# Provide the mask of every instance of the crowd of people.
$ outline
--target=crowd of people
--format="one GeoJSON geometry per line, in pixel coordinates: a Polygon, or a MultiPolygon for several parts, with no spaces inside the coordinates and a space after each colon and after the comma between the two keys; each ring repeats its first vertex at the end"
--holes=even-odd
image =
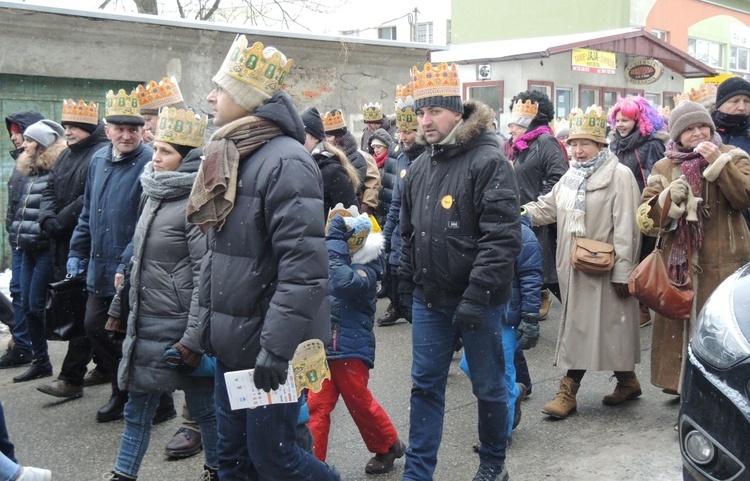
{"type": "MultiPolygon", "coordinates": [[[[521,402],[534,388],[523,351],[535,347],[553,295],[563,305],[553,362],[564,371],[556,397],[541,408],[544,415],[562,420],[578,409],[576,397],[587,371],[612,371],[618,384],[601,402],[618,406],[643,395],[634,367],[640,360],[640,328],[653,323],[651,383],[679,397],[682,363],[696,316],[713,288],[750,258],[750,156],[750,83],[738,77],[681,97],[668,115],[640,97],[621,98],[607,113],[599,105],[573,111],[567,119],[556,118],[552,101],[541,91],[525,91],[513,96],[507,141],[498,136],[496,113],[479,101],[462,99],[457,65],[427,63],[397,87],[393,118],[376,102],[364,104],[361,144],[351,133],[341,108],[301,110],[283,88],[292,62],[281,52],[238,36],[213,80],[210,118],[187,107],[176,81],[168,78],[108,94],[102,120],[95,102],[65,100],[60,123],[29,110],[6,114],[6,126],[15,147],[6,223],[13,252],[11,292],[14,310],[12,337],[0,368],[25,368],[12,380],[19,383],[53,376],[45,330],[45,286],[63,278],[85,276],[88,295],[81,324],[86,334],[70,340],[56,380],[36,386],[42,394],[77,399],[88,385],[110,383],[111,397],[95,414],[99,423],[125,418],[120,447],[108,480],[136,480],[155,425],[176,416],[172,392],[184,390],[183,423],[164,450],[176,459],[204,452],[203,480],[339,480],[338,470],[326,464],[331,412],[341,396],[372,456],[363,467],[368,474],[389,473],[404,456],[404,481],[433,480],[442,439],[448,371],[455,353],[463,349],[462,367],[470,380],[477,407],[478,465],[473,481],[507,481],[506,450],[521,419],[521,402]],[[367,384],[375,362],[376,327],[387,328],[403,318],[411,324],[412,359],[409,437],[401,435],[367,384]],[[254,387],[269,393],[286,384],[297,347],[312,339],[324,343],[328,377],[318,389],[302,390],[296,402],[275,403],[258,409],[233,409],[225,374],[251,368],[254,387]],[[655,315],[630,294],[627,280],[660,236],[673,282],[692,280],[697,295],[689,322],[655,315]],[[608,264],[591,269],[575,254],[592,246],[608,256],[608,264]],[[389,300],[384,315],[375,319],[378,296],[389,300]]],[[[0,481],[51,480],[50,471],[17,464],[0,408],[0,481]]]]}

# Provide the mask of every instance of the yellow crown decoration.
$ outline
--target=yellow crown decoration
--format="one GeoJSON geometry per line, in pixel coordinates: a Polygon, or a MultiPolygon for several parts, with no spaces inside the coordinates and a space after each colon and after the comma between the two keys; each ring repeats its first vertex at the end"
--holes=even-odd
{"type": "Polygon", "coordinates": [[[327,112],[321,116],[322,121],[326,132],[342,129],[346,127],[346,124],[343,117],[343,113],[339,109],[334,109],[334,110],[327,112]]]}
{"type": "Polygon", "coordinates": [[[663,117],[668,119],[671,113],[671,109],[668,105],[666,106],[661,106],[657,109],[660,115],[664,116],[663,117]]]}
{"type": "Polygon", "coordinates": [[[717,85],[712,83],[705,83],[705,82],[698,86],[698,89],[692,88],[687,92],[679,94],[676,94],[674,98],[675,106],[682,102],[687,100],[699,103],[705,107],[710,107],[716,102],[717,85]]]}
{"type": "Polygon", "coordinates": [[[375,102],[371,103],[363,105],[363,122],[378,122],[382,120],[383,116],[382,109],[382,104],[375,102]]]}
{"type": "Polygon", "coordinates": [[[412,130],[418,130],[419,125],[417,116],[414,107],[414,101],[410,95],[404,98],[399,100],[396,105],[396,126],[398,130],[402,132],[412,130]]]}
{"type": "Polygon", "coordinates": [[[164,78],[158,83],[152,80],[145,85],[138,85],[136,88],[140,109],[158,110],[163,107],[171,105],[183,101],[183,97],[175,78],[164,78]]]}
{"type": "Polygon", "coordinates": [[[402,101],[408,97],[413,97],[412,83],[408,83],[405,85],[400,85],[402,84],[397,85],[396,90],[394,102],[397,110],[398,108],[399,102],[402,101]]]}
{"type": "Polygon", "coordinates": [[[116,95],[111,89],[107,94],[106,101],[105,117],[112,117],[116,116],[121,117],[134,117],[142,120],[139,109],[139,104],[137,95],[134,88],[129,95],[124,89],[120,89],[116,95]]]}
{"type": "Polygon", "coordinates": [[[177,109],[173,107],[163,107],[159,113],[159,120],[154,140],[187,146],[196,147],[202,147],[208,123],[208,117],[204,114],[199,115],[192,110],[177,109]]]}
{"type": "Polygon", "coordinates": [[[232,77],[265,93],[270,96],[282,88],[284,80],[292,65],[292,59],[288,59],[279,51],[272,47],[266,47],[260,42],[256,42],[249,48],[247,38],[241,34],[235,41],[229,51],[222,65],[220,70],[232,77]]]}
{"type": "Polygon", "coordinates": [[[602,143],[606,143],[607,122],[607,115],[600,106],[593,105],[587,108],[585,112],[579,108],[573,109],[570,116],[569,140],[580,139],[587,139],[602,143]]]}
{"type": "Polygon", "coordinates": [[[73,99],[68,99],[63,101],[61,123],[71,122],[95,125],[99,123],[98,111],[99,112],[98,104],[91,102],[88,105],[84,100],[80,100],[76,103],[73,99]]]}
{"type": "Polygon", "coordinates": [[[444,97],[461,96],[460,81],[458,71],[455,64],[440,63],[436,67],[428,61],[421,72],[416,67],[412,67],[411,71],[412,77],[412,93],[414,100],[418,100],[430,97],[444,97]]]}
{"type": "Polygon", "coordinates": [[[535,118],[538,112],[538,103],[527,100],[524,102],[520,99],[515,102],[513,106],[511,114],[512,118],[521,118],[531,120],[535,118]]]}

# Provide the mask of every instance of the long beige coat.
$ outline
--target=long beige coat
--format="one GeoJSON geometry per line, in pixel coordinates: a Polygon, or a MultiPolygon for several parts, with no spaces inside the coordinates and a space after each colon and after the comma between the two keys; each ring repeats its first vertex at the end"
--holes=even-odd
{"type": "MultiPolygon", "coordinates": [[[[703,172],[704,179],[700,195],[708,204],[709,217],[704,219],[704,235],[703,248],[693,255],[693,264],[699,267],[692,277],[695,291],[693,314],[688,322],[668,319],[656,314],[653,327],[651,359],[651,382],[656,386],[681,393],[681,374],[686,356],[688,343],[694,331],[696,318],[712,291],[727,277],[750,260],[750,233],[741,212],[750,207],[750,159],[744,151],[723,144],[720,149],[723,155],[703,172]]],[[[658,227],[661,210],[657,201],[658,196],[671,181],[681,177],[681,168],[666,158],[655,163],[648,184],[642,195],[643,203],[651,206],[648,216],[653,221],[654,227],[658,227]]],[[[675,231],[668,231],[663,238],[663,258],[668,261],[675,231]]],[[[655,235],[658,229],[650,230],[644,226],[644,234],[655,235]]]]}
{"type": "Polygon", "coordinates": [[[587,182],[585,225],[588,238],[613,244],[615,248],[615,264],[612,270],[602,275],[590,275],[573,269],[569,261],[573,236],[571,232],[571,213],[560,204],[563,181],[558,182],[550,193],[525,206],[531,216],[533,225],[545,225],[558,222],[557,269],[563,303],[563,309],[557,343],[555,364],[563,368],[602,371],[633,371],[636,363],[640,362],[639,317],[638,301],[633,298],[619,299],[611,283],[627,283],[630,275],[637,265],[640,248],[640,234],[634,215],[639,204],[640,192],[632,172],[618,161],[617,157],[610,153],[609,157],[587,182]]]}

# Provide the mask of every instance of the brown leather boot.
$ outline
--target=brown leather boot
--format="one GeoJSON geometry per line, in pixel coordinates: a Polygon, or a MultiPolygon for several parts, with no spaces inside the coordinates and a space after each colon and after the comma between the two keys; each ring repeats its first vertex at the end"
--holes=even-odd
{"type": "Polygon", "coordinates": [[[580,387],[580,383],[576,383],[572,378],[566,376],[561,380],[558,393],[554,399],[546,404],[542,408],[542,413],[559,419],[565,419],[571,413],[577,410],[576,395],[580,387]]]}
{"type": "Polygon", "coordinates": [[[652,320],[651,313],[648,307],[643,304],[640,304],[640,327],[642,328],[647,326],[651,324],[652,320]]]}
{"type": "Polygon", "coordinates": [[[403,457],[406,450],[406,445],[398,438],[395,443],[390,447],[388,452],[379,454],[375,454],[375,456],[369,460],[365,468],[365,472],[369,474],[382,474],[390,472],[393,468],[395,459],[403,457]]]}
{"type": "Polygon", "coordinates": [[[640,384],[634,372],[631,371],[627,372],[615,372],[614,376],[617,380],[617,384],[612,394],[604,396],[602,400],[603,404],[610,406],[620,405],[629,400],[633,400],[642,395],[640,384]]]}
{"type": "Polygon", "coordinates": [[[541,291],[541,307],[539,312],[540,320],[544,320],[547,318],[552,301],[550,292],[547,288],[541,291]]]}

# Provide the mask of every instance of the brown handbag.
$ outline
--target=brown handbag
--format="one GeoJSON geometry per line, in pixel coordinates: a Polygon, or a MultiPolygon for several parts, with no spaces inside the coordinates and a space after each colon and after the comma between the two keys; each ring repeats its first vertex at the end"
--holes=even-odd
{"type": "MultiPolygon", "coordinates": [[[[694,291],[692,285],[692,252],[688,252],[688,262],[690,273],[685,283],[676,285],[670,278],[659,245],[660,235],[657,239],[654,251],[645,258],[637,267],[630,276],[628,285],[630,294],[640,301],[640,302],[664,317],[676,320],[690,320],[694,296],[694,291]]],[[[667,195],[667,201],[663,208],[659,226],[663,226],[671,203],[671,198],[667,195]]]]}
{"type": "Polygon", "coordinates": [[[615,257],[614,246],[611,244],[586,238],[574,237],[571,252],[571,264],[575,269],[588,274],[602,274],[609,271],[613,268],[615,257]]]}

